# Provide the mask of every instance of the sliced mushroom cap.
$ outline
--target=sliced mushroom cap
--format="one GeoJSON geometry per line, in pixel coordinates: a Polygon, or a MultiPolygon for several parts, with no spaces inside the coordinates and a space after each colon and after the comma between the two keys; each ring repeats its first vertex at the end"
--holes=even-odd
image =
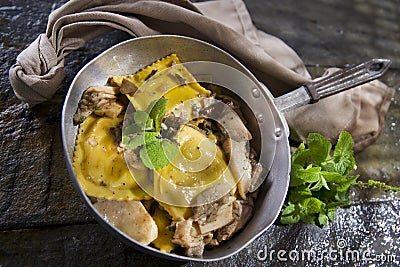
{"type": "Polygon", "coordinates": [[[233,221],[229,224],[221,228],[216,231],[216,237],[218,242],[222,241],[227,240],[235,233],[239,230],[242,229],[251,217],[253,213],[254,206],[252,198],[247,199],[249,200],[238,200],[234,201],[233,206],[233,221]]]}
{"type": "Polygon", "coordinates": [[[104,116],[108,117],[115,118],[121,113],[125,106],[117,101],[117,95],[119,92],[119,88],[117,87],[101,85],[90,87],[84,92],[82,98],[79,102],[77,111],[74,116],[74,124],[79,124],[80,123],[91,114],[94,113],[99,116],[104,116]]]}
{"type": "Polygon", "coordinates": [[[86,93],[99,92],[100,92],[111,95],[115,95],[119,93],[119,89],[118,87],[103,85],[98,85],[90,87],[86,90],[86,93]]]}
{"type": "Polygon", "coordinates": [[[138,87],[131,81],[123,77],[120,89],[120,92],[123,94],[131,94],[133,95],[138,89],[138,87]]]}
{"type": "Polygon", "coordinates": [[[156,239],[158,235],[158,229],[156,223],[140,201],[121,201],[100,199],[93,205],[107,221],[132,238],[141,243],[147,245],[156,239]]]}
{"type": "Polygon", "coordinates": [[[199,246],[201,243],[203,238],[197,228],[192,219],[187,219],[189,220],[185,220],[177,221],[175,225],[175,232],[173,237],[172,242],[186,248],[195,247],[199,246]]]}
{"type": "Polygon", "coordinates": [[[249,190],[252,180],[252,166],[249,158],[248,147],[247,149],[248,143],[243,141],[242,142],[238,142],[230,138],[224,142],[223,146],[224,152],[228,154],[229,158],[229,167],[233,174],[235,179],[238,183],[238,189],[240,196],[244,199],[246,199],[246,195],[249,190]]]}
{"type": "Polygon", "coordinates": [[[208,220],[204,223],[199,224],[199,228],[202,235],[209,232],[214,231],[225,226],[226,225],[232,222],[233,218],[232,211],[232,203],[228,203],[221,206],[219,208],[216,214],[213,219],[214,220],[208,220]]]}

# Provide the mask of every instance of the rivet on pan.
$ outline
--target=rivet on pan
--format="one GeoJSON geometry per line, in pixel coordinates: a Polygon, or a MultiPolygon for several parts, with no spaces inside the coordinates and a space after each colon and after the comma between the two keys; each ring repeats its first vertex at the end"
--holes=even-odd
{"type": "Polygon", "coordinates": [[[252,88],[252,95],[256,98],[260,97],[260,93],[258,89],[254,88],[253,90],[252,88]]]}
{"type": "Polygon", "coordinates": [[[259,123],[263,123],[264,121],[264,116],[261,114],[257,114],[256,117],[259,123]]]}
{"type": "Polygon", "coordinates": [[[276,137],[280,137],[282,134],[282,129],[278,127],[278,128],[275,129],[275,135],[276,137]]]}

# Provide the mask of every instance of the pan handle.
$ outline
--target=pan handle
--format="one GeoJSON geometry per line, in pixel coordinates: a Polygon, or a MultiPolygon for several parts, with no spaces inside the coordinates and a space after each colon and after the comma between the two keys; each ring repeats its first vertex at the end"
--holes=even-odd
{"type": "Polygon", "coordinates": [[[307,104],[317,102],[321,99],[346,90],[378,78],[384,74],[392,62],[388,59],[373,59],[366,62],[347,68],[305,85],[291,92],[277,98],[274,101],[277,107],[281,112],[285,112],[307,104]]]}

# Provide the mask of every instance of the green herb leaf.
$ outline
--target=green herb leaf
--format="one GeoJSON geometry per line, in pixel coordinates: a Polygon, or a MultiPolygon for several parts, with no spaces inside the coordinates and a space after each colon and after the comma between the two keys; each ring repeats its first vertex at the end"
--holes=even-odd
{"type": "Polygon", "coordinates": [[[349,176],[350,172],[355,169],[355,164],[353,148],[353,141],[350,134],[346,132],[342,132],[339,137],[339,140],[331,157],[332,144],[320,134],[314,133],[309,134],[307,148],[304,143],[300,144],[298,148],[291,158],[292,165],[290,185],[285,207],[282,212],[281,217],[281,222],[285,224],[293,223],[301,221],[322,226],[327,224],[329,220],[333,221],[336,210],[336,208],[349,204],[349,194],[350,186],[356,182],[358,176],[349,176]]]}
{"type": "Polygon", "coordinates": [[[344,182],[340,183],[336,189],[336,191],[341,192],[345,191],[349,189],[351,185],[355,184],[357,179],[358,179],[359,176],[357,174],[356,176],[352,176],[348,177],[348,180],[344,182]]]}
{"type": "Polygon", "coordinates": [[[308,198],[307,198],[303,201],[302,206],[306,209],[306,213],[309,214],[313,214],[320,213],[323,209],[325,205],[322,201],[314,197],[310,197],[308,198]]]}
{"type": "Polygon", "coordinates": [[[294,164],[293,166],[292,164],[292,169],[290,175],[290,184],[288,184],[292,187],[296,187],[304,184],[305,183],[301,178],[301,174],[298,172],[296,171],[301,170],[303,170],[303,166],[302,166],[298,164],[294,164]]]}
{"type": "Polygon", "coordinates": [[[351,136],[348,132],[344,131],[340,133],[340,135],[336,146],[334,152],[334,159],[337,172],[343,174],[343,175],[347,174],[355,168],[355,161],[353,155],[354,154],[353,149],[354,142],[351,136]]]}
{"type": "Polygon", "coordinates": [[[335,217],[336,209],[337,208],[330,208],[329,210],[328,208],[327,218],[328,216],[329,220],[333,222],[335,217]]]}
{"type": "Polygon", "coordinates": [[[171,141],[164,139],[157,139],[153,141],[145,144],[145,146],[141,149],[139,154],[145,166],[151,169],[160,169],[165,167],[175,158],[179,151],[179,146],[171,141]]]}
{"type": "Polygon", "coordinates": [[[297,222],[300,221],[300,210],[299,206],[291,203],[289,203],[289,205],[285,207],[286,208],[282,211],[282,215],[280,219],[280,220],[282,224],[292,224],[297,222]]]}
{"type": "Polygon", "coordinates": [[[295,205],[291,203],[282,211],[282,214],[283,216],[291,214],[295,211],[295,205]]]}
{"type": "Polygon", "coordinates": [[[292,166],[297,164],[298,165],[303,166],[307,163],[310,156],[310,150],[305,148],[305,144],[303,143],[301,143],[294,154],[293,154],[291,159],[292,163],[292,166]]]}
{"type": "Polygon", "coordinates": [[[133,135],[135,134],[142,133],[143,131],[142,127],[141,129],[137,124],[130,124],[132,125],[125,126],[123,129],[122,135],[125,136],[133,135]]]}
{"type": "Polygon", "coordinates": [[[167,139],[160,138],[161,122],[165,111],[167,99],[161,97],[160,99],[153,101],[149,106],[146,111],[137,111],[133,113],[133,119],[134,123],[123,128],[122,142],[126,149],[134,149],[141,147],[139,151],[139,155],[143,163],[150,169],[159,169],[168,165],[175,157],[179,151],[179,146],[175,143],[167,139]]]}
{"type": "Polygon", "coordinates": [[[347,180],[346,176],[343,175],[339,173],[326,171],[322,171],[321,173],[325,180],[330,183],[339,183],[343,182],[347,180]]]}
{"type": "Polygon", "coordinates": [[[150,118],[153,119],[154,123],[155,131],[159,132],[161,129],[161,120],[164,115],[165,110],[166,106],[167,99],[165,98],[161,98],[157,100],[152,102],[149,106],[148,109],[148,113],[150,118]]]}
{"type": "Polygon", "coordinates": [[[290,189],[289,200],[289,202],[295,203],[299,203],[304,200],[304,199],[312,196],[312,193],[310,189],[305,184],[304,186],[300,186],[296,187],[290,189]]]}
{"type": "Polygon", "coordinates": [[[125,139],[123,135],[123,143],[126,149],[134,149],[145,144],[156,140],[158,135],[158,133],[156,132],[144,132],[142,133],[134,135],[136,136],[130,137],[125,137],[125,139]]]}
{"type": "Polygon", "coordinates": [[[285,216],[281,216],[280,220],[282,224],[292,224],[296,223],[300,221],[300,215],[296,214],[296,215],[285,216]]]}
{"type": "Polygon", "coordinates": [[[300,220],[308,224],[315,224],[315,217],[314,215],[310,215],[306,213],[300,213],[300,220]]]}
{"type": "Polygon", "coordinates": [[[316,133],[309,133],[307,141],[308,141],[308,145],[312,162],[317,166],[319,165],[330,157],[329,154],[331,150],[332,146],[332,144],[325,138],[320,134],[316,133]]]}
{"type": "Polygon", "coordinates": [[[336,166],[334,161],[332,160],[334,159],[330,159],[330,160],[323,162],[321,162],[321,167],[322,171],[331,172],[335,173],[336,171],[336,166]]]}
{"type": "Polygon", "coordinates": [[[144,129],[147,122],[149,118],[149,116],[146,112],[139,110],[138,110],[133,113],[133,115],[134,121],[136,125],[137,125],[142,129],[144,129]]]}
{"type": "Polygon", "coordinates": [[[319,167],[310,167],[312,168],[305,169],[301,169],[295,170],[296,174],[299,178],[305,182],[310,183],[318,182],[320,180],[321,172],[321,168],[319,167]]]}
{"type": "Polygon", "coordinates": [[[328,219],[327,215],[326,215],[322,213],[321,212],[318,216],[318,223],[319,221],[320,225],[324,225],[324,226],[328,224],[328,219]]]}

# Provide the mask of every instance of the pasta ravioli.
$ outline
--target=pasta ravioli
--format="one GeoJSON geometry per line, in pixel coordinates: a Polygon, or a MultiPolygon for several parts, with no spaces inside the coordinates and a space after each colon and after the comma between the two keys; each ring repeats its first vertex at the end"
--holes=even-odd
{"type": "Polygon", "coordinates": [[[133,75],[117,76],[111,77],[108,82],[111,85],[121,87],[124,82],[130,82],[137,88],[143,88],[142,91],[125,94],[132,103],[136,109],[145,109],[149,103],[149,99],[153,98],[156,93],[158,97],[162,96],[168,100],[166,110],[169,111],[175,106],[187,100],[192,99],[201,95],[209,96],[212,93],[199,84],[188,70],[182,65],[180,60],[176,54],[171,54],[142,69],[133,75]],[[153,82],[142,87],[148,79],[164,71],[163,75],[158,75],[153,82]]]}
{"type": "MultiPolygon", "coordinates": [[[[205,248],[217,246],[243,227],[253,212],[253,200],[257,194],[250,194],[240,179],[232,176],[242,176],[244,170],[249,178],[255,175],[257,163],[247,150],[242,139],[236,141],[241,146],[236,146],[218,124],[206,118],[195,120],[190,115],[186,122],[177,129],[168,128],[164,123],[167,116],[177,122],[181,121],[181,117],[193,112],[199,108],[206,112],[215,109],[213,92],[197,82],[175,54],[171,54],[138,71],[134,74],[109,77],[106,85],[91,87],[85,91],[73,120],[79,124],[73,160],[73,168],[80,184],[86,194],[90,196],[97,210],[108,222],[142,244],[154,246],[164,252],[184,253],[189,256],[201,256],[205,248]],[[144,169],[147,176],[155,180],[160,176],[173,183],[172,189],[181,186],[192,187],[219,184],[218,177],[223,177],[231,187],[218,199],[204,205],[193,207],[174,206],[154,199],[139,187],[127,166],[125,160],[128,156],[133,158],[137,169],[144,169]],[[154,132],[147,133],[154,142],[160,141],[162,130],[176,143],[180,145],[180,153],[188,160],[197,161],[203,154],[211,155],[211,160],[197,173],[180,169],[172,163],[155,171],[146,168],[138,149],[146,145],[144,130],[152,126],[156,118],[160,119],[161,126],[160,134],[154,132]],[[135,121],[140,119],[141,132],[134,132],[132,138],[137,138],[132,149],[124,148],[122,124],[128,101],[132,103],[136,112],[141,110],[141,116],[137,115],[135,121]],[[165,107],[164,116],[147,119],[142,117],[152,99],[164,98],[165,107]],[[238,166],[227,166],[232,153],[238,154],[240,160],[233,162],[238,166]],[[191,104],[177,109],[176,107],[188,100],[191,104]],[[136,227],[145,222],[145,227],[136,227]],[[208,100],[200,101],[201,97],[208,100]],[[209,153],[212,149],[215,154],[209,153]]],[[[242,132],[241,136],[250,135],[240,119],[234,121],[231,114],[224,117],[224,121],[230,121],[234,132],[242,132]]],[[[200,168],[201,160],[192,165],[200,168]]],[[[231,106],[240,107],[236,104],[227,103],[231,106]]]]}
{"type": "Polygon", "coordinates": [[[91,115],[80,125],[77,137],[73,161],[73,166],[80,184],[88,196],[117,200],[141,200],[150,198],[136,183],[129,171],[124,160],[122,151],[118,150],[113,137],[110,133],[110,129],[121,123],[122,117],[113,118],[99,117],[91,115]]]}

